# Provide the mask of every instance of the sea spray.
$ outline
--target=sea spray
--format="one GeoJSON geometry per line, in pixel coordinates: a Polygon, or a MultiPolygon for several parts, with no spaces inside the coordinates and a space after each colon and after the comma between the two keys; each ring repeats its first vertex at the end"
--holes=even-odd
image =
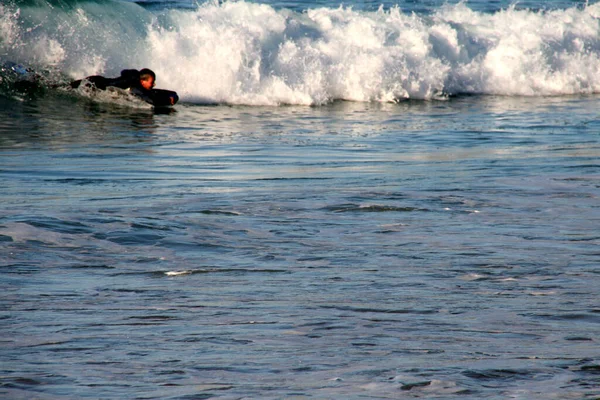
{"type": "Polygon", "coordinates": [[[145,59],[144,48],[148,28],[154,19],[153,15],[136,4],[112,1],[37,1],[10,2],[0,7],[0,31],[6,40],[0,41],[0,58],[4,61],[18,62],[39,69],[55,67],[74,77],[102,73],[118,73],[121,67],[139,63],[141,59],[145,59]]]}
{"type": "Polygon", "coordinates": [[[464,3],[443,6],[428,15],[403,12],[399,7],[381,8],[376,11],[358,11],[348,7],[311,9],[300,12],[247,2],[208,2],[195,8],[150,10],[133,3],[99,2],[73,2],[61,7],[44,2],[0,6],[0,56],[6,60],[43,67],[52,66],[74,78],[92,74],[118,75],[120,69],[149,67],[157,71],[157,86],[178,91],[183,101],[198,103],[218,103],[260,105],[298,104],[316,105],[338,100],[390,102],[412,99],[433,100],[464,94],[486,94],[516,96],[536,96],[600,93],[600,5],[544,11],[511,8],[491,13],[474,11],[464,3]]]}

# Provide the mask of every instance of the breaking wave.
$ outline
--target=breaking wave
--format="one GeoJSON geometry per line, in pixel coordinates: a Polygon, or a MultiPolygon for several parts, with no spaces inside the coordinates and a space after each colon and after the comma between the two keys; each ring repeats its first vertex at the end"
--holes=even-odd
{"type": "Polygon", "coordinates": [[[112,1],[39,1],[15,1],[0,5],[0,63],[13,62],[74,79],[93,74],[118,75],[121,69],[149,67],[157,72],[157,87],[177,90],[183,102],[261,105],[295,104],[318,105],[337,100],[391,102],[412,99],[429,100],[464,94],[486,94],[516,96],[543,96],[600,93],[600,3],[577,8],[535,11],[512,8],[490,13],[474,11],[465,4],[445,5],[427,15],[403,12],[399,7],[381,8],[376,11],[358,11],[348,7],[308,9],[302,12],[242,1],[210,2],[191,8],[152,9],[138,4],[112,1]]]}

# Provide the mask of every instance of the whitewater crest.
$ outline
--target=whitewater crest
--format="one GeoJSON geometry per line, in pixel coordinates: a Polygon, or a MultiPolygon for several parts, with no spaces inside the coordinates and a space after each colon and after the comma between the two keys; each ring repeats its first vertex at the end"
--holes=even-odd
{"type": "Polygon", "coordinates": [[[484,94],[518,96],[589,94],[600,93],[600,5],[547,11],[520,10],[513,7],[494,13],[475,12],[463,3],[443,6],[430,15],[407,14],[397,7],[370,12],[356,11],[347,7],[310,9],[301,13],[243,1],[205,3],[194,9],[167,9],[152,11],[132,3],[103,2],[72,3],[67,7],[50,6],[45,2],[18,6],[0,5],[0,56],[11,61],[43,67],[51,66],[74,78],[95,74],[118,75],[120,69],[150,67],[158,73],[158,85],[177,91],[184,102],[265,105],[291,104],[318,105],[336,100],[394,102],[410,99],[434,100],[462,94],[484,94]]]}

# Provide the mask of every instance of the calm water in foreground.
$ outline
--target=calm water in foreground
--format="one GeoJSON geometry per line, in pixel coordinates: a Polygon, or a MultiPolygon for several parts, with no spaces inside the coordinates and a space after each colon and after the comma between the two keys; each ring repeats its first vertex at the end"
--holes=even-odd
{"type": "Polygon", "coordinates": [[[0,96],[0,261],[1,397],[13,399],[198,399],[281,398],[592,399],[600,396],[600,308],[598,304],[600,248],[600,129],[598,96],[520,97],[468,96],[442,101],[409,101],[396,104],[339,102],[317,107],[294,106],[268,107],[180,105],[169,114],[98,104],[57,94],[20,102],[0,96]]]}

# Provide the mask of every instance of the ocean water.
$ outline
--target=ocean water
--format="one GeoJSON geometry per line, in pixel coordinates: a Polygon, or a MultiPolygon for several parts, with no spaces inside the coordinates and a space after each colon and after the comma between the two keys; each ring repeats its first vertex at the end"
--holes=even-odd
{"type": "Polygon", "coordinates": [[[354,1],[152,2],[10,0],[0,6],[0,399],[599,399],[600,392],[600,3],[577,1],[354,1]],[[96,73],[115,77],[122,68],[155,69],[159,87],[178,91],[181,101],[173,109],[159,110],[131,99],[64,89],[68,81],[96,73]]]}

